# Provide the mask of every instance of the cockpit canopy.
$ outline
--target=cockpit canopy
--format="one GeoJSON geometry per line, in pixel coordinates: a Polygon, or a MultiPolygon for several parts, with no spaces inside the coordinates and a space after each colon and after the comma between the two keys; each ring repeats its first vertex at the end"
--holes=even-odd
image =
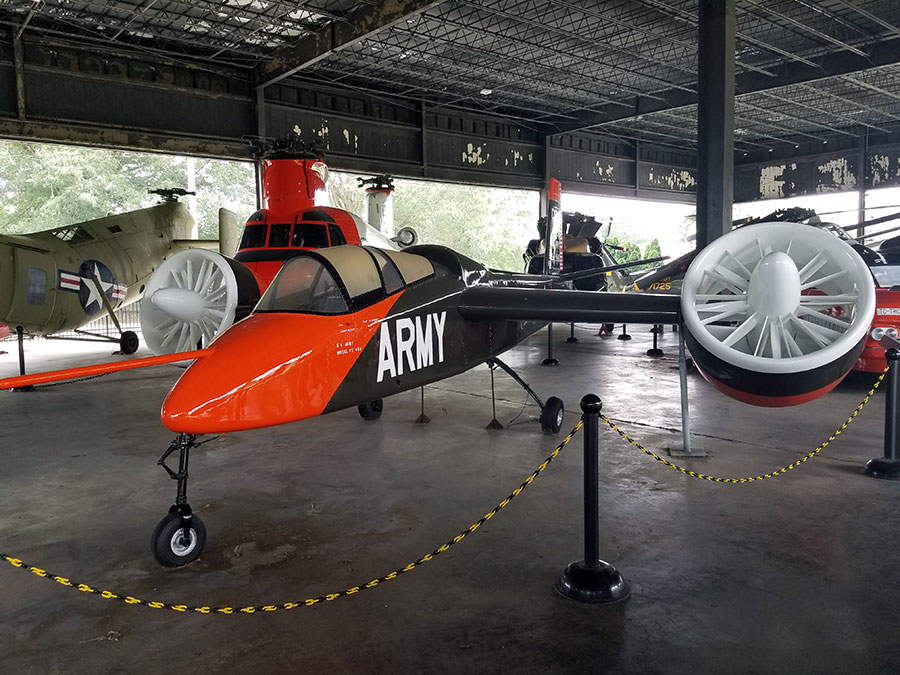
{"type": "Polygon", "coordinates": [[[324,249],[304,251],[286,261],[260,300],[255,312],[291,312],[317,314],[341,314],[359,310],[403,289],[409,285],[434,275],[434,267],[428,259],[418,255],[364,246],[348,245],[324,249]]]}

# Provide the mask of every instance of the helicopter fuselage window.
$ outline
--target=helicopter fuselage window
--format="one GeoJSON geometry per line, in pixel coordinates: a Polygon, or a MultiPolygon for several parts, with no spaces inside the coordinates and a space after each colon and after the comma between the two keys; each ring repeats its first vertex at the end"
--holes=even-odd
{"type": "Polygon", "coordinates": [[[259,224],[249,224],[245,225],[239,250],[265,247],[267,230],[266,224],[261,223],[259,224]]]}
{"type": "Polygon", "coordinates": [[[268,247],[273,248],[280,248],[289,246],[291,235],[291,224],[274,224],[270,226],[269,241],[268,247]]]}
{"type": "Polygon", "coordinates": [[[343,233],[339,227],[335,225],[328,225],[328,229],[330,234],[331,246],[335,246],[344,245],[348,243],[343,233]]]}
{"type": "Polygon", "coordinates": [[[315,224],[298,222],[295,226],[291,243],[291,247],[324,248],[329,246],[328,232],[325,224],[315,224]]]}

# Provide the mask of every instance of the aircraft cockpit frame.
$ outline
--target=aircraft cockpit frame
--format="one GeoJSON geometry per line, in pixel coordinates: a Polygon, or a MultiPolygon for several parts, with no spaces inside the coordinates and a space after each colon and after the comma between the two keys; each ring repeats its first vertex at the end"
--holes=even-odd
{"type": "Polygon", "coordinates": [[[365,246],[349,245],[321,249],[300,251],[285,262],[258,303],[254,313],[298,313],[320,315],[333,315],[351,313],[372,305],[416,283],[434,276],[435,268],[431,261],[420,255],[365,246]]]}

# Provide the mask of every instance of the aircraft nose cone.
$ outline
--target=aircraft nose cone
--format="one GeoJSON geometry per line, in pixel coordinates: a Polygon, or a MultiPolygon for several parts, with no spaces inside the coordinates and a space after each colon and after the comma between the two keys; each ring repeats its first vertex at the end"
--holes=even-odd
{"type": "Polygon", "coordinates": [[[164,425],[174,432],[199,434],[228,432],[269,426],[294,421],[319,414],[326,404],[331,391],[309,386],[316,376],[310,372],[320,368],[327,368],[327,350],[309,338],[308,316],[264,314],[252,316],[234,325],[213,342],[214,348],[208,357],[197,360],[185,372],[170,392],[163,404],[161,414],[164,425]]]}

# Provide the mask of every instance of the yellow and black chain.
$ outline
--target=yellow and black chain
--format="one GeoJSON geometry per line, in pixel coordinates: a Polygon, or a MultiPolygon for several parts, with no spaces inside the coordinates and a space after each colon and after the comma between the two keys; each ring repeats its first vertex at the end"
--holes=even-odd
{"type": "Polygon", "coordinates": [[[812,451],[793,463],[761,475],[737,478],[711,476],[690,470],[675,464],[649,450],[632,438],[607,417],[601,413],[600,418],[624,439],[637,448],[662,464],[691,477],[719,483],[748,483],[782,475],[788,471],[813,458],[842,433],[856,417],[870,399],[883,380],[889,369],[887,366],[863,399],[843,424],[825,441],[812,451]]]}
{"type": "Polygon", "coordinates": [[[156,601],[151,601],[98,588],[50,573],[43,569],[26,564],[22,560],[0,553],[0,558],[15,567],[79,591],[98,595],[107,599],[117,600],[130,605],[141,605],[156,609],[166,609],[178,612],[190,612],[204,614],[253,614],[259,612],[272,612],[311,606],[324,602],[328,602],[366,590],[404,574],[433,559],[467,537],[504,508],[529,485],[549,464],[571,440],[584,423],[582,418],[572,430],[543,462],[508,496],[477,521],[444,544],[418,559],[402,567],[360,586],[354,586],[341,591],[327,594],[295,602],[257,606],[232,607],[191,606],[184,604],[173,604],[156,601]]]}

